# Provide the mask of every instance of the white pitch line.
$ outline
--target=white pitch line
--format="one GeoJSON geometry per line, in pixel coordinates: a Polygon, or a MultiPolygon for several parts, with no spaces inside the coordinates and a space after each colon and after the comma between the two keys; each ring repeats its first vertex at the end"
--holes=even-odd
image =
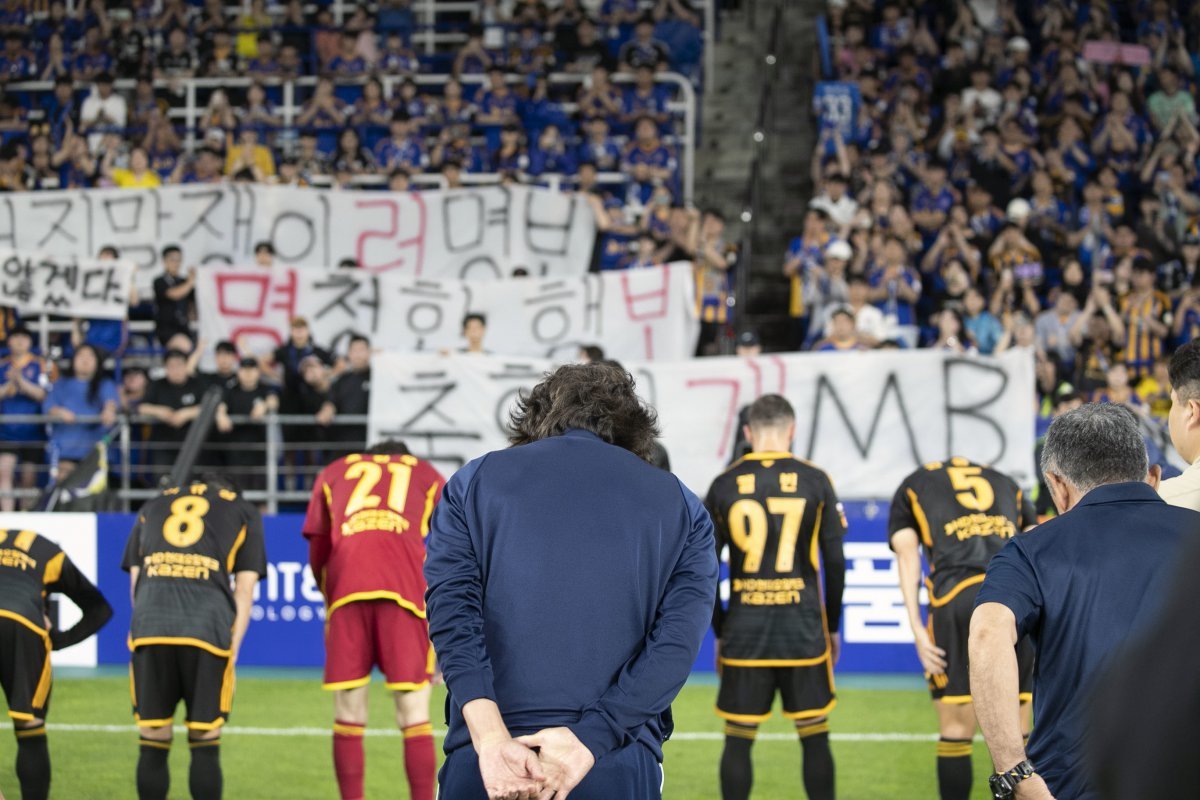
{"type": "MultiPolygon", "coordinates": [[[[288,728],[225,726],[222,732],[233,735],[280,737],[326,737],[331,735],[329,728],[301,727],[288,728]]],[[[937,734],[910,733],[838,733],[831,733],[831,740],[842,742],[933,742],[938,740],[937,734]]],[[[52,732],[85,732],[90,733],[133,734],[139,730],[135,725],[107,725],[91,724],[51,723],[46,726],[52,732]]],[[[671,737],[671,741],[723,741],[723,734],[715,732],[676,732],[671,737]]],[[[797,735],[785,733],[762,733],[756,738],[761,741],[794,741],[797,735]]],[[[383,737],[399,737],[401,732],[393,728],[368,728],[364,735],[383,737]]],[[[445,737],[445,729],[434,730],[434,735],[439,738],[445,737]]],[[[175,726],[174,731],[182,732],[186,730],[183,726],[175,726]]]]}

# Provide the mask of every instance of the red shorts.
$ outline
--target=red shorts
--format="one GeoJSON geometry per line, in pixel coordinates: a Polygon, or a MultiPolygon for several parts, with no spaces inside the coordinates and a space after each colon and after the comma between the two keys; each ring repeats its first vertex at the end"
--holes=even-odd
{"type": "Polygon", "coordinates": [[[378,666],[385,677],[387,688],[399,691],[410,691],[427,686],[433,673],[434,657],[428,634],[428,622],[390,600],[360,600],[338,607],[327,620],[325,637],[326,657],[323,688],[331,690],[349,689],[368,685],[373,666],[378,666]]]}

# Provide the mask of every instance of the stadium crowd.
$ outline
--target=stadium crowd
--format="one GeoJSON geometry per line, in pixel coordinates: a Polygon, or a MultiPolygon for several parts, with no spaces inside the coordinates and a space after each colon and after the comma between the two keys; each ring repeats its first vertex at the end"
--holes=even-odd
{"type": "Polygon", "coordinates": [[[796,349],[849,351],[898,344],[988,354],[1019,348],[1035,353],[1043,420],[1059,405],[1095,399],[1121,402],[1163,421],[1170,407],[1165,359],[1200,331],[1200,174],[1196,171],[1200,142],[1194,97],[1200,10],[1195,2],[1077,3],[956,2],[940,4],[840,0],[829,4],[831,78],[849,85],[854,111],[840,116],[823,112],[811,169],[816,189],[801,229],[782,260],[791,284],[796,349]]]}

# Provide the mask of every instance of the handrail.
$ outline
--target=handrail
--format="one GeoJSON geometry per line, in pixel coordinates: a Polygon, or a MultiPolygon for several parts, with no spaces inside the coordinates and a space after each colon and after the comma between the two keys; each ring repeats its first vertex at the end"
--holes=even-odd
{"type": "MultiPolygon", "coordinates": [[[[274,78],[261,81],[245,77],[219,78],[158,79],[153,82],[155,88],[184,87],[186,103],[180,109],[171,109],[170,115],[183,118],[187,134],[183,148],[190,153],[196,146],[195,127],[204,109],[197,102],[197,90],[213,88],[246,88],[255,83],[283,89],[283,102],[276,107],[284,122],[284,128],[293,127],[292,122],[302,106],[296,99],[295,87],[315,86],[319,78],[311,75],[289,80],[274,78]]],[[[681,159],[683,200],[687,204],[693,201],[695,179],[695,148],[697,125],[697,105],[695,88],[685,76],[674,72],[660,72],[655,75],[656,82],[678,86],[679,98],[668,102],[667,109],[673,113],[683,112],[682,153],[681,159]]],[[[399,75],[378,75],[386,98],[391,99],[397,87],[410,78],[420,85],[443,85],[451,79],[450,75],[418,75],[413,76],[399,75]]],[[[8,84],[6,92],[48,92],[53,90],[54,83],[45,81],[27,81],[8,84]]],[[[553,73],[548,77],[551,84],[582,84],[589,77],[572,73],[553,73]]],[[[618,72],[610,77],[614,83],[632,83],[636,79],[632,73],[618,72]]],[[[369,76],[335,80],[335,85],[365,85],[369,76]]],[[[137,83],[131,79],[121,79],[114,82],[115,88],[122,90],[133,89],[137,83]]],[[[461,82],[467,84],[486,84],[486,76],[463,76],[461,82]]],[[[521,83],[521,76],[509,76],[508,83],[521,83]]]]}
{"type": "MultiPolygon", "coordinates": [[[[763,160],[767,149],[771,143],[768,133],[773,118],[775,86],[778,73],[779,38],[782,26],[782,6],[777,3],[773,8],[766,51],[763,55],[763,70],[757,111],[751,145],[753,152],[744,198],[744,203],[741,218],[743,224],[739,263],[737,267],[735,296],[740,307],[738,311],[739,317],[745,314],[748,299],[750,272],[752,268],[753,246],[757,224],[756,217],[761,204],[763,160]]],[[[757,5],[751,2],[751,10],[757,5]]]]}

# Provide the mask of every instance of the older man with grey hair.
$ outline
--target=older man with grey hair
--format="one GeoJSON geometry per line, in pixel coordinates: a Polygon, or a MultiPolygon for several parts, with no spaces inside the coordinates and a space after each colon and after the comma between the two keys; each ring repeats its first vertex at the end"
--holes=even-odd
{"type": "Polygon", "coordinates": [[[1160,468],[1150,466],[1137,421],[1126,408],[1116,405],[1086,405],[1057,418],[1049,429],[1040,463],[1060,516],[1012,540],[991,561],[972,616],[969,643],[970,677],[977,715],[997,772],[990,780],[994,798],[1088,800],[1098,797],[1085,762],[1085,733],[1092,684],[1116,648],[1154,616],[1161,600],[1162,589],[1186,540],[1195,536],[1200,520],[1196,512],[1167,505],[1156,493],[1160,468]],[[1015,644],[1025,634],[1035,643],[1037,663],[1033,692],[1035,726],[1026,749],[1022,739],[1015,644]]]}

